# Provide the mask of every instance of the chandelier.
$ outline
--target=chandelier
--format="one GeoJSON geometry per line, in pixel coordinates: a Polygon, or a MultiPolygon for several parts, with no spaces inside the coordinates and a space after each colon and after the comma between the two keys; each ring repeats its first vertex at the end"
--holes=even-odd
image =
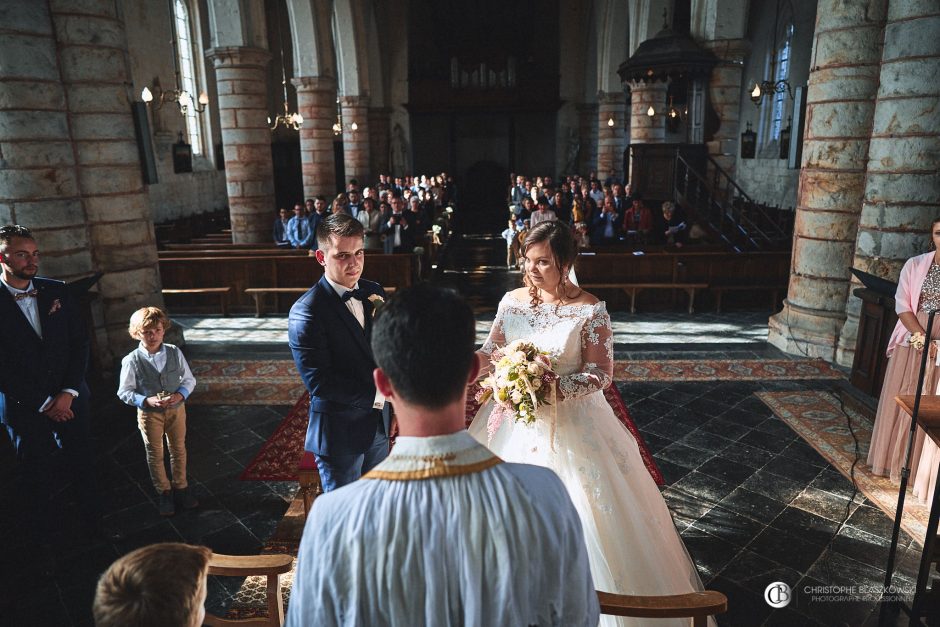
{"type": "MultiPolygon", "coordinates": [[[[180,67],[179,51],[174,51],[175,84],[175,90],[163,90],[158,77],[154,77],[152,84],[152,90],[146,86],[141,90],[141,100],[148,105],[156,100],[155,110],[160,110],[166,103],[175,103],[178,107],[181,115],[187,116],[191,110],[200,113],[204,112],[209,100],[208,95],[202,91],[198,96],[198,107],[193,101],[192,95],[182,87],[180,78],[181,74],[180,67]]],[[[173,7],[172,0],[169,1],[168,8],[170,19],[171,40],[170,44],[175,48],[179,41],[176,25],[175,13],[173,7]]]]}
{"type": "Polygon", "coordinates": [[[267,118],[268,124],[271,124],[270,129],[273,131],[282,125],[286,128],[296,131],[302,127],[303,123],[303,118],[299,112],[293,113],[289,113],[289,108],[287,90],[287,83],[284,56],[284,51],[280,16],[279,11],[280,2],[275,2],[276,17],[278,26],[278,35],[282,76],[283,100],[283,113],[276,116],[273,125],[270,117],[267,118]]]}
{"type": "Polygon", "coordinates": [[[184,116],[188,115],[191,110],[200,113],[204,111],[209,101],[208,96],[205,92],[201,92],[198,97],[198,107],[194,102],[189,92],[182,88],[179,83],[179,70],[176,74],[177,84],[175,89],[166,91],[162,89],[158,76],[153,79],[153,90],[145,86],[141,93],[141,100],[148,104],[156,100],[155,110],[159,110],[167,103],[174,103],[178,106],[180,114],[184,116]]]}
{"type": "MultiPolygon", "coordinates": [[[[332,127],[333,136],[339,136],[343,134],[344,126],[342,115],[342,110],[339,98],[336,99],[336,119],[332,127]]],[[[349,129],[355,134],[358,130],[358,124],[354,121],[349,125],[349,129]]]]}
{"type": "MultiPolygon", "coordinates": [[[[750,94],[750,98],[756,106],[760,106],[765,95],[774,94],[779,94],[785,92],[792,98],[792,92],[790,84],[786,79],[770,80],[765,78],[763,81],[755,84],[750,94]]],[[[776,78],[777,46],[777,41],[778,25],[780,13],[780,0],[777,0],[773,35],[773,45],[770,63],[770,78],[776,78]]]]}

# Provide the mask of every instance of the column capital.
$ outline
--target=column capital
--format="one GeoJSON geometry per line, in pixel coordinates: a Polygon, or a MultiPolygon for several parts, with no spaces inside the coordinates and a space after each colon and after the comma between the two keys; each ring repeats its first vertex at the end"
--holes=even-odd
{"type": "Polygon", "coordinates": [[[368,107],[370,103],[370,98],[368,94],[362,95],[345,95],[339,97],[340,104],[343,106],[354,107],[368,107]]]}
{"type": "Polygon", "coordinates": [[[213,62],[215,68],[256,67],[265,67],[272,57],[271,52],[259,48],[234,46],[217,47],[206,50],[205,57],[213,62]]]}
{"type": "Polygon", "coordinates": [[[332,92],[335,94],[337,86],[337,82],[335,77],[325,75],[323,76],[303,76],[295,77],[290,80],[292,84],[298,92],[302,91],[313,92],[332,92]]]}
{"type": "Polygon", "coordinates": [[[624,84],[629,88],[631,92],[638,91],[661,91],[665,92],[668,88],[668,81],[657,81],[648,82],[644,81],[629,81],[624,84]]]}

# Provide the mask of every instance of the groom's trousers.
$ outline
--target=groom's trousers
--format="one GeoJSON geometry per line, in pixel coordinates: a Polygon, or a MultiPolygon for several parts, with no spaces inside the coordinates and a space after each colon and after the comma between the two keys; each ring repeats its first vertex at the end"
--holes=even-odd
{"type": "Polygon", "coordinates": [[[323,491],[328,492],[358,480],[364,474],[368,472],[388,456],[389,450],[389,440],[383,425],[380,422],[372,445],[363,453],[359,454],[343,455],[315,456],[323,491]]]}

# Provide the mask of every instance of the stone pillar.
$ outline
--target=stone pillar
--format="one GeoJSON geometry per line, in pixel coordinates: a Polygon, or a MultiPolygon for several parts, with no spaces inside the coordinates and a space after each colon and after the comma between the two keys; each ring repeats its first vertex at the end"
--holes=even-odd
{"type": "Polygon", "coordinates": [[[359,182],[360,188],[371,183],[369,168],[370,164],[369,101],[369,96],[342,96],[340,100],[343,123],[343,137],[345,176],[344,187],[351,179],[355,179],[359,182]]]}
{"type": "Polygon", "coordinates": [[[336,79],[324,75],[323,77],[299,77],[291,80],[296,89],[298,101],[298,111],[305,121],[299,132],[304,198],[312,198],[318,195],[323,195],[329,198],[335,194],[336,186],[336,174],[332,127],[336,120],[336,79]]]}
{"type": "Polygon", "coordinates": [[[369,122],[369,146],[371,162],[370,171],[375,179],[370,184],[377,180],[377,174],[390,174],[390,122],[391,108],[383,107],[369,108],[368,118],[369,122]]]}
{"type": "MultiPolygon", "coordinates": [[[[624,84],[630,88],[630,137],[629,144],[663,143],[665,139],[665,120],[666,96],[668,84],[664,82],[632,82],[624,84]],[[652,117],[647,114],[651,105],[656,114],[652,117]]],[[[626,179],[630,179],[632,175],[632,164],[628,160],[626,179]]]]}
{"type": "Polygon", "coordinates": [[[604,180],[613,173],[613,177],[618,180],[625,181],[623,169],[623,153],[625,146],[625,132],[626,98],[624,93],[602,93],[598,95],[599,102],[597,123],[598,137],[597,173],[600,180],[604,180]],[[613,118],[614,126],[608,125],[613,118]]]}
{"type": "MultiPolygon", "coordinates": [[[[896,281],[905,259],[928,250],[930,222],[940,213],[940,184],[937,177],[940,161],[940,89],[936,81],[923,79],[940,74],[940,14],[928,10],[926,4],[891,2],[885,32],[879,86],[869,149],[865,185],[853,265],[867,272],[896,281]]],[[[836,361],[850,367],[854,358],[860,308],[860,300],[851,295],[851,289],[846,305],[846,320],[839,338],[836,361]]]]}
{"type": "Polygon", "coordinates": [[[597,141],[597,127],[598,105],[594,103],[585,103],[576,105],[578,116],[578,131],[580,142],[580,148],[578,168],[578,174],[585,176],[592,170],[596,169],[597,141]]]}
{"type": "Polygon", "coordinates": [[[818,5],[813,55],[814,67],[809,78],[802,169],[800,175],[789,288],[783,311],[770,318],[769,342],[786,352],[818,356],[831,361],[835,358],[838,339],[844,323],[849,284],[849,267],[852,263],[865,185],[865,171],[879,76],[885,3],[880,0],[821,0],[818,5]]]}
{"type": "Polygon", "coordinates": [[[633,82],[629,83],[631,94],[631,101],[630,144],[663,143],[665,139],[665,117],[667,82],[633,82]],[[648,116],[648,110],[652,106],[655,112],[654,116],[648,116]]]}
{"type": "MultiPolygon", "coordinates": [[[[744,59],[750,51],[750,43],[745,39],[723,39],[723,40],[703,42],[703,47],[710,50],[719,58],[719,62],[713,69],[708,85],[708,100],[719,119],[719,124],[711,139],[706,142],[709,155],[734,179],[739,133],[740,102],[744,59]]],[[[770,106],[766,101],[764,106],[770,106]]]]}
{"type": "Polygon", "coordinates": [[[271,144],[271,132],[267,123],[267,77],[266,66],[271,56],[268,51],[256,48],[232,46],[209,49],[205,55],[213,62],[216,71],[220,118],[233,242],[238,243],[267,243],[270,239],[270,225],[275,206],[271,144]]]}
{"type": "Polygon", "coordinates": [[[0,222],[15,221],[33,229],[44,255],[41,274],[66,280],[98,271],[105,273],[97,287],[100,297],[93,309],[100,366],[106,367],[133,342],[125,334],[130,312],[144,305],[162,305],[156,250],[148,200],[143,188],[134,127],[127,98],[126,35],[114,5],[62,0],[39,4],[17,0],[0,7],[0,23],[18,33],[0,38],[0,55],[5,61],[0,79],[0,151],[5,167],[0,172],[0,222]]]}

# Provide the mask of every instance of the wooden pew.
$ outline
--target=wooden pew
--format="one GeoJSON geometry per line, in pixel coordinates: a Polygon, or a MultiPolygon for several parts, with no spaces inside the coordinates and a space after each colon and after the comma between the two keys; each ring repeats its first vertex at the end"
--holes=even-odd
{"type": "MultiPolygon", "coordinates": [[[[270,256],[243,255],[232,257],[160,258],[159,264],[163,285],[166,289],[188,289],[227,286],[232,289],[232,297],[229,303],[229,311],[233,313],[257,313],[257,306],[252,295],[245,290],[251,288],[310,288],[322,275],[322,267],[312,257],[288,255],[270,256]]],[[[417,259],[413,254],[369,254],[366,258],[363,277],[377,282],[386,287],[408,287],[416,281],[417,259]]],[[[276,311],[285,314],[296,299],[296,291],[277,296],[276,311]]],[[[181,309],[196,312],[200,309],[193,303],[181,309]]]]}
{"type": "Polygon", "coordinates": [[[640,255],[625,253],[582,254],[577,258],[576,267],[579,282],[585,289],[616,290],[624,293],[629,297],[631,313],[636,311],[636,294],[646,290],[671,290],[674,296],[676,290],[684,291],[689,295],[688,312],[692,312],[696,293],[704,292],[713,296],[720,309],[722,294],[727,291],[746,291],[769,290],[775,299],[781,289],[785,289],[789,279],[790,252],[769,252],[743,253],[702,251],[698,252],[658,252],[640,255]]]}
{"type": "Polygon", "coordinates": [[[161,294],[174,296],[181,295],[202,295],[219,296],[221,312],[223,316],[228,316],[228,307],[227,303],[228,297],[232,290],[232,287],[200,287],[202,288],[169,289],[163,288],[161,294]]]}
{"type": "Polygon", "coordinates": [[[197,257],[224,257],[251,256],[285,256],[312,257],[306,249],[278,249],[274,248],[252,249],[228,249],[200,248],[186,249],[162,250],[158,251],[158,259],[181,259],[197,257]]]}

